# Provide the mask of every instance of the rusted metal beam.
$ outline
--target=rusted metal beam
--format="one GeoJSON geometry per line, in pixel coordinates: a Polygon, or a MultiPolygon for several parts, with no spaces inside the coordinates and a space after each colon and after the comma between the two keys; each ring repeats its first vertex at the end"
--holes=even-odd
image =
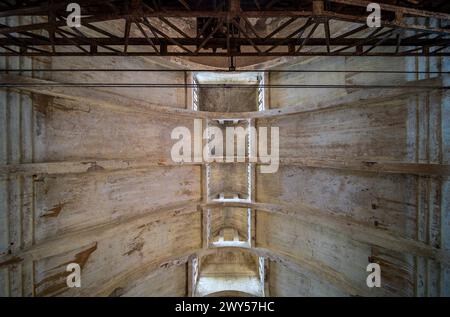
{"type": "MultiPolygon", "coordinates": [[[[69,46],[75,43],[83,45],[89,44],[106,45],[125,45],[125,38],[90,37],[73,35],[70,39],[60,38],[55,38],[54,42],[55,46],[69,46]]],[[[303,25],[286,37],[266,39],[250,38],[255,45],[265,46],[276,45],[282,47],[286,47],[293,44],[299,45],[298,40],[293,37],[302,31],[306,27],[303,25]]],[[[166,38],[157,37],[159,38],[152,37],[155,44],[165,44],[169,46],[173,45],[178,46],[182,45],[189,46],[193,46],[200,45],[204,39],[190,38],[173,38],[169,37],[165,33],[166,38]]],[[[354,38],[330,39],[330,45],[335,46],[356,45],[360,43],[370,46],[376,43],[377,39],[371,35],[369,38],[363,37],[354,38]]],[[[18,45],[19,42],[28,46],[44,46],[49,45],[48,39],[26,38],[14,38],[17,42],[12,41],[8,38],[0,38],[0,45],[18,45]]],[[[432,45],[440,46],[450,44],[450,38],[441,39],[403,40],[400,46],[434,46],[432,45]]],[[[211,38],[208,42],[208,47],[222,48],[226,46],[226,37],[221,38],[211,38]]],[[[146,37],[130,37],[128,40],[129,45],[135,45],[144,46],[148,44],[146,37]]],[[[310,38],[308,42],[304,46],[326,46],[327,38],[310,38]]],[[[252,46],[245,37],[241,38],[231,37],[230,41],[235,44],[242,46],[252,46]]],[[[397,47],[397,41],[396,37],[391,37],[379,45],[397,47]]],[[[156,28],[147,22],[141,22],[148,27],[156,28]]],[[[155,29],[159,35],[164,33],[155,29]]],[[[310,22],[307,26],[313,25],[310,22]]],[[[374,31],[381,32],[378,29],[374,31]]]]}
{"type": "MultiPolygon", "coordinates": [[[[376,2],[379,4],[382,10],[391,12],[395,13],[400,12],[405,16],[425,17],[441,19],[445,19],[450,20],[450,14],[446,13],[438,12],[432,12],[423,10],[419,10],[412,8],[399,6],[390,4],[386,4],[380,1],[376,2]]],[[[366,9],[372,1],[360,0],[327,0],[332,3],[337,3],[344,4],[361,7],[366,9]]]]}
{"type": "MultiPolygon", "coordinates": [[[[440,55],[450,55],[446,49],[449,45],[450,29],[442,22],[439,28],[426,25],[416,25],[409,22],[407,17],[420,17],[448,23],[450,14],[445,12],[434,12],[434,7],[425,5],[419,9],[413,7],[393,5],[380,0],[382,11],[382,27],[393,31],[381,38],[377,29],[367,38],[353,38],[356,34],[367,29],[365,8],[370,1],[358,0],[305,0],[300,3],[273,0],[261,2],[257,1],[223,0],[216,3],[184,0],[172,0],[161,3],[138,0],[121,1],[117,0],[79,0],[83,16],[82,25],[107,37],[106,38],[90,37],[77,30],[71,29],[79,35],[55,37],[56,29],[60,35],[61,28],[66,26],[65,7],[70,1],[36,1],[34,5],[25,4],[2,8],[0,17],[43,15],[49,17],[47,22],[0,27],[0,34],[4,35],[0,40],[0,45],[4,50],[0,55],[26,54],[59,55],[70,55],[69,52],[57,52],[57,47],[62,45],[80,47],[88,44],[91,48],[90,54],[95,55],[105,54],[109,52],[98,52],[97,47],[103,47],[116,54],[108,45],[123,45],[122,53],[127,55],[130,46],[152,46],[155,54],[175,56],[179,55],[254,56],[249,52],[240,52],[243,47],[252,47],[257,55],[278,56],[287,56],[309,54],[318,56],[348,54],[345,50],[356,47],[356,51],[349,53],[355,55],[363,54],[372,55],[371,51],[380,46],[393,46],[393,53],[375,53],[382,56],[389,56],[393,54],[440,55]],[[208,18],[202,28],[197,30],[197,37],[192,39],[182,27],[167,18],[208,18]],[[265,34],[259,32],[248,18],[264,19],[269,17],[286,18],[284,22],[274,30],[265,34]],[[112,20],[126,20],[125,29],[120,37],[91,24],[112,20]],[[330,19],[355,23],[356,27],[339,36],[333,38],[329,23],[330,19]],[[150,22],[149,17],[156,17],[181,36],[176,38],[163,32],[150,22]],[[142,38],[130,38],[130,27],[135,22],[142,34],[142,38]],[[320,24],[324,25],[325,35],[321,38],[313,38],[314,32],[320,24]],[[323,46],[324,51],[312,52],[301,52],[305,46],[323,46]],[[289,35],[282,35],[282,31],[298,21],[297,30],[289,35]],[[402,35],[403,30],[412,30],[419,33],[406,37],[402,35]],[[312,31],[306,36],[302,35],[312,24],[312,31]],[[49,45],[53,48],[50,53],[41,48],[49,45]],[[141,24],[145,25],[151,32],[153,36],[149,36],[141,24]],[[48,37],[37,35],[35,31],[43,31],[48,37]],[[174,46],[179,46],[182,51],[169,50],[174,46]],[[408,51],[400,51],[403,46],[410,46],[408,51]],[[208,28],[212,23],[216,24],[212,30],[208,28]],[[20,51],[15,51],[15,46],[21,47],[20,51]],[[342,47],[332,52],[332,47],[342,47]],[[251,37],[247,30],[251,31],[255,37],[251,37]],[[13,33],[20,33],[21,37],[16,37],[13,33]],[[191,50],[188,46],[194,46],[196,50],[191,50]],[[305,18],[309,23],[302,25],[305,18]],[[160,49],[155,49],[158,44],[160,49]]],[[[132,55],[140,55],[134,48],[132,55]]],[[[153,52],[142,52],[143,56],[153,52]]],[[[73,55],[80,54],[74,50],[73,55]]]]}
{"type": "Polygon", "coordinates": [[[157,47],[154,43],[151,37],[150,38],[144,30],[139,21],[135,21],[135,23],[139,29],[140,31],[144,36],[149,43],[153,48],[158,55],[160,54],[160,53],[157,47]]]}

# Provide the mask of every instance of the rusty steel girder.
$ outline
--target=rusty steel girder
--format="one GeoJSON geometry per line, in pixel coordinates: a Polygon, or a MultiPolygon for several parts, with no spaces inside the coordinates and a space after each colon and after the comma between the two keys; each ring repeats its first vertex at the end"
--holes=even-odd
{"type": "Polygon", "coordinates": [[[67,4],[75,1],[19,1],[5,0],[0,3],[0,56],[81,56],[85,55],[174,56],[374,56],[448,56],[450,43],[450,5],[448,1],[394,0],[378,1],[381,8],[380,26],[375,28],[368,26],[366,22],[368,14],[367,5],[371,2],[362,0],[220,0],[211,1],[193,0],[152,1],[138,0],[121,1],[115,0],[78,0],[81,10],[81,28],[67,26],[67,4]],[[277,27],[269,31],[258,29],[253,22],[270,18],[280,20],[277,27]],[[124,26],[119,34],[110,30],[101,22],[114,21],[124,26]],[[332,24],[340,20],[345,26],[344,34],[336,34],[332,24]],[[187,32],[193,23],[196,27],[194,35],[187,32]]]}

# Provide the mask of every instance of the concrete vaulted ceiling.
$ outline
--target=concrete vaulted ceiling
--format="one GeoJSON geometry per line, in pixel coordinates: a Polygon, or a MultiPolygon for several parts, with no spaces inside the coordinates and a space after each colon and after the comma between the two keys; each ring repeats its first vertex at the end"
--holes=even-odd
{"type": "MultiPolygon", "coordinates": [[[[320,15],[309,0],[294,8],[291,1],[256,1],[231,2],[222,8],[233,19],[240,18],[240,35],[276,33],[275,40],[287,39],[294,32],[300,42],[288,46],[275,47],[272,54],[214,55],[212,46],[200,49],[204,56],[187,54],[177,45],[170,46],[174,54],[140,54],[140,42],[153,27],[165,33],[151,36],[158,51],[167,39],[197,38],[199,18],[216,8],[200,7],[204,12],[195,17],[194,1],[168,1],[163,8],[152,7],[151,1],[109,2],[108,10],[123,17],[94,22],[75,31],[62,25],[52,38],[50,27],[34,28],[35,24],[63,21],[58,14],[47,16],[35,8],[46,8],[46,0],[40,6],[1,8],[1,55],[0,126],[0,296],[450,296],[450,204],[450,142],[448,82],[448,4],[443,1],[381,1],[388,17],[383,22],[387,34],[359,45],[370,57],[351,47],[346,54],[329,54],[346,46],[325,43],[344,37],[362,24],[349,19],[320,19],[332,14],[358,14],[362,1],[325,1],[320,15]],[[171,157],[173,128],[184,127],[193,130],[195,119],[201,119],[203,127],[212,126],[225,130],[226,126],[279,127],[279,169],[274,173],[261,173],[261,162],[208,163],[175,163],[171,157]],[[318,25],[311,37],[324,44],[299,47],[308,35],[295,33],[311,16],[280,16],[286,7],[296,14],[312,11],[318,25]],[[367,288],[367,264],[378,263],[383,271],[381,288],[367,288]],[[67,263],[78,263],[81,268],[82,288],[67,288],[67,263]],[[132,3],[144,5],[134,18],[148,15],[149,24],[128,22],[132,3]],[[398,34],[408,41],[420,40],[420,50],[397,44],[398,34]],[[391,54],[396,48],[413,50],[406,54],[391,54]],[[228,72],[231,56],[238,72],[228,72]],[[120,39],[131,40],[125,52],[120,39]],[[252,85],[252,88],[232,88],[233,84],[252,85]],[[406,14],[398,21],[398,11],[406,14]],[[201,86],[218,83],[219,87],[201,86]]],[[[237,52],[251,52],[256,47],[247,38],[237,52]]],[[[98,7],[86,0],[84,8],[99,18],[98,7]]],[[[369,38],[374,30],[360,28],[357,38],[369,38]]],[[[152,44],[144,47],[154,53],[152,44]]]]}

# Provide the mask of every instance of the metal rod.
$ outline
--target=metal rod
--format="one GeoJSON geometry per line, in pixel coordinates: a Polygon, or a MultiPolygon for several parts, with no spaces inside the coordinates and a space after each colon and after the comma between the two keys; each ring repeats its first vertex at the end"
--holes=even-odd
{"type": "Polygon", "coordinates": [[[291,89],[308,88],[316,88],[321,89],[325,88],[336,89],[410,89],[413,91],[416,89],[423,89],[446,90],[450,89],[450,86],[438,86],[416,85],[398,85],[394,86],[390,85],[354,85],[310,84],[282,84],[278,85],[274,84],[267,84],[263,85],[257,84],[164,84],[142,83],[9,83],[11,82],[5,83],[0,82],[0,88],[31,87],[102,87],[125,88],[186,88],[231,89],[242,89],[246,88],[250,89],[267,88],[280,89],[293,88],[291,89]]]}
{"type": "Polygon", "coordinates": [[[196,73],[206,72],[234,73],[369,73],[392,74],[450,74],[450,71],[406,71],[384,70],[276,70],[278,69],[270,70],[261,70],[257,69],[253,70],[242,70],[230,71],[227,69],[175,69],[120,69],[97,68],[93,69],[85,69],[81,68],[77,69],[61,68],[56,69],[0,69],[0,72],[5,73],[15,73],[39,71],[40,72],[184,72],[188,71],[196,73]]]}

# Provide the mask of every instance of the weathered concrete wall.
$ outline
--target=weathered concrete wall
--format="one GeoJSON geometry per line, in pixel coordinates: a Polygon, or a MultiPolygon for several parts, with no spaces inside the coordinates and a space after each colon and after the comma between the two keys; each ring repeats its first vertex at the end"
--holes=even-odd
{"type": "Polygon", "coordinates": [[[280,126],[280,158],[293,158],[297,157],[310,158],[378,158],[403,161],[407,154],[408,146],[406,142],[408,115],[407,100],[395,100],[388,102],[371,104],[367,103],[365,107],[358,106],[332,110],[295,115],[270,120],[258,120],[258,126],[280,126]]]}
{"type": "Polygon", "coordinates": [[[217,235],[221,229],[226,228],[232,228],[236,229],[240,236],[245,242],[248,238],[248,228],[247,224],[248,220],[247,213],[247,209],[243,208],[238,208],[225,207],[221,208],[215,208],[211,209],[211,236],[213,237],[217,235]]]}
{"type": "Polygon", "coordinates": [[[241,89],[219,88],[199,88],[199,98],[201,106],[200,111],[228,112],[257,111],[257,93],[256,89],[241,89]]]}
{"type": "MultiPolygon", "coordinates": [[[[3,173],[1,179],[1,228],[0,295],[5,296],[104,295],[186,295],[185,266],[164,270],[155,277],[155,269],[173,257],[191,253],[201,247],[201,220],[195,204],[201,199],[201,168],[197,166],[159,166],[157,162],[167,162],[170,157],[170,133],[174,127],[183,125],[183,119],[158,115],[152,116],[112,110],[95,104],[79,103],[60,98],[11,92],[2,92],[0,110],[2,124],[1,143],[1,164],[30,164],[30,174],[3,173]],[[44,167],[53,162],[63,163],[80,162],[86,166],[82,173],[66,173],[62,167],[55,173],[32,173],[37,163],[44,167]],[[68,289],[66,285],[66,265],[73,261],[82,267],[81,288],[68,289]],[[151,285],[165,276],[174,281],[169,287],[151,285]],[[120,163],[121,167],[112,169],[101,166],[98,160],[120,163]],[[149,162],[150,167],[132,168],[135,160],[149,162]]],[[[172,91],[174,99],[161,90],[159,96],[146,90],[141,96],[132,91],[112,91],[121,96],[146,99],[156,104],[164,100],[164,106],[185,108],[185,94],[172,91]]],[[[78,82],[105,81],[104,73],[96,77],[95,72],[89,79],[80,73],[75,73],[69,78],[53,72],[54,80],[78,82]]],[[[72,62],[54,60],[53,67],[94,66],[79,60],[72,62]]],[[[153,67],[140,61],[132,64],[138,67],[153,67]]],[[[160,82],[161,77],[153,76],[149,80],[160,82]]],[[[170,82],[175,80],[167,72],[170,82]]],[[[33,67],[22,63],[20,67],[33,67]]]]}
{"type": "MultiPolygon", "coordinates": [[[[211,218],[212,234],[225,227],[236,228],[243,238],[248,238],[246,208],[253,208],[252,233],[257,236],[252,246],[269,259],[269,294],[276,296],[335,296],[339,295],[386,296],[449,296],[450,206],[450,183],[444,164],[450,164],[449,95],[438,92],[400,95],[387,101],[383,96],[367,95],[368,100],[355,102],[362,90],[272,89],[266,106],[270,109],[294,107],[311,112],[256,120],[258,126],[279,125],[281,166],[276,174],[256,174],[252,200],[241,206],[221,205],[211,218]],[[369,289],[366,285],[366,265],[371,262],[380,263],[382,270],[382,289],[369,289]],[[411,173],[394,166],[389,172],[369,170],[388,163],[401,163],[411,173]],[[320,101],[325,106],[341,98],[340,106],[315,111],[320,101]]],[[[192,127],[192,120],[176,114],[170,115],[155,111],[151,114],[37,94],[2,91],[0,108],[1,132],[0,154],[2,169],[0,180],[0,295],[20,296],[81,295],[123,296],[148,295],[183,295],[189,293],[187,256],[199,251],[205,240],[205,222],[198,204],[212,201],[206,196],[204,166],[186,164],[181,166],[170,164],[171,130],[178,126],[192,127]],[[65,285],[65,266],[70,262],[80,263],[82,270],[82,289],[68,289],[65,285]],[[65,165],[78,172],[64,171],[65,165]]],[[[312,59],[290,68],[388,69],[392,70],[449,69],[443,61],[430,62],[426,59],[339,58],[334,60],[312,59]]],[[[269,83],[394,84],[425,78],[414,74],[391,75],[348,73],[311,75],[298,73],[293,75],[271,74],[269,83]]],[[[175,109],[189,109],[189,92],[185,90],[132,90],[110,89],[106,95],[98,94],[101,89],[91,89],[92,95],[107,97],[109,103],[117,99],[125,106],[138,100],[175,109]]],[[[249,192],[247,163],[233,164],[211,164],[209,194],[249,192]]],[[[73,74],[53,73],[51,80],[69,82],[127,81],[184,83],[187,77],[182,73],[141,73],[122,76],[114,73],[73,74]]],[[[207,102],[209,110],[232,111],[254,110],[223,93],[217,105],[207,102]]],[[[145,59],[114,59],[105,60],[107,67],[159,67],[145,59]]],[[[98,67],[97,61],[59,59],[44,67],[98,67]]],[[[23,67],[42,67],[43,61],[30,66],[23,61],[23,67]]],[[[221,265],[231,259],[225,256],[217,265],[221,265]]],[[[252,95],[241,100],[254,102],[252,95]]]]}
{"type": "Polygon", "coordinates": [[[36,133],[36,161],[52,161],[98,159],[131,159],[165,160],[170,159],[170,145],[174,143],[171,139],[171,132],[175,127],[185,125],[185,121],[181,118],[171,118],[159,115],[147,116],[137,113],[119,113],[89,105],[83,105],[58,99],[51,101],[52,107],[48,108],[45,114],[38,117],[36,125],[39,129],[36,133]]]}
{"type": "MultiPolygon", "coordinates": [[[[312,57],[304,59],[299,63],[291,65],[277,67],[277,69],[291,70],[300,72],[288,73],[271,73],[268,79],[269,84],[305,84],[312,85],[316,84],[321,85],[366,85],[377,84],[388,85],[392,84],[395,85],[407,80],[406,75],[401,73],[395,74],[358,73],[358,71],[370,70],[385,71],[403,71],[407,68],[405,58],[388,57],[384,58],[336,57],[323,58],[319,57],[312,57]],[[327,72],[327,70],[334,70],[339,72],[333,73],[327,72]],[[313,70],[317,70],[321,72],[308,72],[313,70]],[[357,71],[351,73],[341,71],[357,71]],[[301,70],[307,71],[302,73],[301,70]]],[[[311,103],[324,102],[328,102],[340,97],[345,96],[357,90],[349,88],[318,88],[312,89],[306,88],[300,89],[278,88],[276,89],[271,89],[269,101],[271,108],[280,108],[297,105],[302,105],[306,111],[311,103]]]]}
{"type": "MultiPolygon", "coordinates": [[[[112,72],[52,72],[50,79],[57,82],[74,83],[122,83],[145,84],[184,84],[187,80],[187,73],[179,72],[166,72],[167,68],[147,58],[109,57],[81,57],[77,58],[65,57],[52,59],[52,69],[59,69],[138,69],[161,69],[161,72],[142,72],[138,71],[112,72]]],[[[189,89],[181,88],[136,88],[100,87],[95,90],[110,92],[121,96],[125,96],[133,100],[142,100],[156,105],[160,105],[178,108],[186,108],[187,105],[186,100],[189,89]]]]}
{"type": "MultiPolygon", "coordinates": [[[[286,90],[272,89],[270,93],[270,108],[297,106],[300,111],[314,110],[321,101],[323,105],[338,98],[344,101],[339,107],[267,120],[257,120],[260,126],[280,126],[280,158],[286,162],[276,174],[257,174],[256,201],[290,206],[291,217],[259,211],[256,217],[257,246],[279,251],[293,258],[299,258],[309,265],[309,273],[320,267],[317,279],[351,295],[428,296],[448,296],[448,223],[449,211],[447,203],[449,175],[413,175],[399,171],[392,174],[357,171],[351,167],[351,161],[374,165],[387,161],[398,161],[404,163],[447,164],[449,134],[445,117],[449,104],[447,94],[439,92],[403,95],[393,99],[380,101],[375,98],[364,103],[351,102],[355,90],[311,89],[286,90]],[[382,289],[371,290],[365,286],[366,267],[369,262],[380,263],[382,272],[382,289]],[[419,255],[403,241],[404,237],[443,255],[433,259],[419,255]],[[357,223],[366,228],[366,234],[358,237],[351,231],[342,230],[337,220],[347,222],[349,227],[357,223]],[[370,239],[372,228],[399,241],[377,243],[370,239]],[[322,221],[313,224],[307,220],[305,210],[323,215],[322,221]],[[317,159],[331,162],[327,168],[308,166],[309,162],[317,159]],[[337,160],[350,163],[338,166],[331,163],[337,160]]],[[[288,69],[406,70],[411,71],[446,70],[445,63],[438,59],[389,59],[340,58],[331,60],[318,59],[293,66],[288,69]]],[[[270,83],[370,84],[399,85],[408,80],[427,79],[422,75],[414,74],[404,75],[329,73],[297,73],[286,76],[282,73],[270,75],[270,83]]],[[[297,282],[298,274],[276,265],[272,270],[270,289],[276,294],[291,295],[305,294],[332,295],[323,289],[312,287],[309,278],[297,282]]]]}
{"type": "Polygon", "coordinates": [[[316,296],[345,296],[348,295],[337,287],[330,285],[328,281],[319,278],[307,270],[301,272],[293,271],[286,267],[273,261],[270,265],[269,278],[270,295],[278,297],[289,296],[307,297],[316,296]]]}
{"type": "Polygon", "coordinates": [[[257,296],[261,296],[261,290],[259,286],[257,274],[257,265],[258,261],[255,255],[238,252],[221,252],[223,253],[205,256],[202,260],[198,284],[196,290],[196,296],[204,296],[221,291],[238,291],[257,296]]]}
{"type": "Polygon", "coordinates": [[[129,297],[133,296],[140,297],[164,297],[185,296],[187,295],[186,291],[187,280],[186,265],[182,266],[178,266],[168,269],[158,269],[153,272],[141,280],[134,281],[127,290],[123,289],[119,289],[117,296],[124,296],[129,297]]]}
{"type": "Polygon", "coordinates": [[[243,163],[227,163],[225,164],[215,164],[211,167],[210,186],[210,193],[214,199],[218,195],[216,194],[225,193],[225,195],[240,194],[243,199],[248,191],[247,165],[243,163]]]}

